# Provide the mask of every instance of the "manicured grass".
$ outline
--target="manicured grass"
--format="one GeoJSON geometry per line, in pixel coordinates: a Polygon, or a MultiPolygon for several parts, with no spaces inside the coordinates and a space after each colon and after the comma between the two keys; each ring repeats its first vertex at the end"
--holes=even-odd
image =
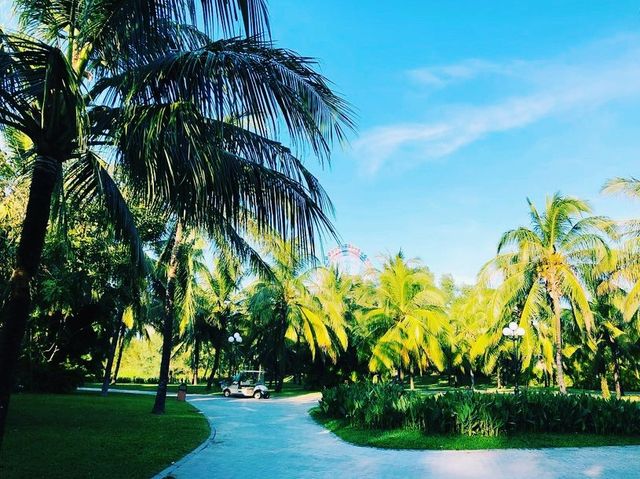
{"type": "Polygon", "coordinates": [[[310,410],[310,415],[319,423],[345,441],[356,445],[383,448],[397,449],[462,450],[522,448],[572,447],[635,445],[640,444],[640,436],[612,436],[589,434],[524,434],[495,437],[432,435],[427,435],[417,430],[396,429],[392,430],[372,430],[353,427],[343,420],[328,418],[322,415],[318,407],[310,410]]]}
{"type": "Polygon", "coordinates": [[[283,398],[290,397],[294,397],[303,395],[315,392],[316,391],[306,389],[305,390],[303,386],[294,384],[289,382],[284,382],[282,391],[278,393],[272,392],[271,396],[276,398],[280,397],[283,398]]]}
{"type": "Polygon", "coordinates": [[[150,413],[154,397],[117,394],[104,398],[96,394],[51,395],[17,394],[12,397],[4,443],[0,455],[0,475],[3,479],[24,478],[148,478],[195,448],[209,436],[208,421],[191,405],[168,398],[166,415],[154,415],[150,413]]]}
{"type": "MultiPolygon", "coordinates": [[[[157,384],[120,383],[122,384],[111,385],[109,389],[130,390],[156,392],[157,388],[157,384]]],[[[211,390],[206,390],[206,384],[201,384],[195,385],[187,384],[187,394],[221,394],[220,389],[217,384],[213,385],[211,390]]],[[[168,392],[176,393],[180,384],[168,384],[168,392]]],[[[102,383],[85,383],[84,387],[98,388],[102,388],[102,383]]]]}
{"type": "MultiPolygon", "coordinates": [[[[302,386],[285,381],[281,392],[277,392],[271,391],[271,397],[277,398],[280,397],[293,397],[315,392],[306,389],[302,386]]],[[[157,389],[157,384],[122,383],[110,386],[110,389],[126,390],[145,391],[155,392],[157,389]]],[[[187,394],[203,394],[222,395],[220,388],[217,383],[208,391],[205,384],[187,385],[187,394]]],[[[177,392],[179,384],[169,384],[168,391],[173,393],[177,392]]],[[[101,388],[102,383],[85,383],[84,387],[101,388]]]]}

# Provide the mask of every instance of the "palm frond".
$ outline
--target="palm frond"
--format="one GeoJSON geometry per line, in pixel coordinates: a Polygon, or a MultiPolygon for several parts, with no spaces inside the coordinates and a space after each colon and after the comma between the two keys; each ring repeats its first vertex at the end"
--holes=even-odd
{"type": "Polygon", "coordinates": [[[73,162],[67,172],[66,187],[70,197],[81,208],[83,203],[99,198],[103,203],[109,216],[114,224],[116,237],[128,243],[132,256],[132,264],[136,266],[140,272],[145,272],[144,253],[135,220],[120,189],[107,169],[105,163],[93,152],[89,151],[84,155],[73,162]]]}

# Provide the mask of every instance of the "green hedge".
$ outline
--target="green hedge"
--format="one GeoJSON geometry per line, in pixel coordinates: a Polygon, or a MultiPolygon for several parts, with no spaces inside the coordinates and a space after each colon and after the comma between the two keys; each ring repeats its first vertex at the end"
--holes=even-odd
{"type": "Polygon", "coordinates": [[[407,392],[399,385],[388,383],[377,384],[359,383],[325,390],[319,405],[323,414],[331,418],[344,419],[355,426],[373,429],[392,429],[403,428],[418,429],[430,434],[453,434],[489,436],[514,433],[582,433],[640,435],[640,407],[637,403],[614,399],[607,400],[587,395],[564,395],[548,392],[524,392],[518,395],[463,392],[449,392],[438,395],[425,395],[415,392],[407,392]]]}

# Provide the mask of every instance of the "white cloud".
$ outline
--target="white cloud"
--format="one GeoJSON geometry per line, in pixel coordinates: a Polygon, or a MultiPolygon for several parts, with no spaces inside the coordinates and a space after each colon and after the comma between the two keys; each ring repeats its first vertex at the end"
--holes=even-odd
{"type": "Polygon", "coordinates": [[[501,64],[479,59],[468,59],[461,62],[453,64],[414,69],[407,72],[409,77],[413,80],[426,86],[437,87],[442,87],[454,82],[468,80],[486,74],[509,74],[514,71],[511,64],[501,64]]]}
{"type": "Polygon", "coordinates": [[[492,134],[524,127],[548,118],[595,108],[612,101],[640,96],[640,37],[626,36],[603,41],[547,61],[508,61],[500,64],[474,59],[451,65],[409,71],[409,76],[427,88],[442,88],[455,81],[467,81],[473,89],[472,80],[481,75],[494,75],[499,82],[509,76],[511,85],[515,79],[521,94],[500,98],[489,104],[444,105],[440,119],[418,123],[402,123],[379,126],[364,132],[354,144],[354,153],[367,173],[374,174],[387,164],[396,161],[419,162],[452,154],[461,148],[492,134]]]}
{"type": "Polygon", "coordinates": [[[13,27],[14,23],[13,6],[13,2],[10,0],[0,0],[0,27],[13,27]]]}

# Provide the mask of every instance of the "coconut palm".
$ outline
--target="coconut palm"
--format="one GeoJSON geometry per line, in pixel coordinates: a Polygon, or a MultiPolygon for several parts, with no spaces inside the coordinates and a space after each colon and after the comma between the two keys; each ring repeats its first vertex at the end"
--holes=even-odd
{"type": "Polygon", "coordinates": [[[502,282],[497,288],[492,314],[496,317],[513,314],[519,318],[520,326],[525,329],[525,341],[536,324],[547,319],[546,311],[551,310],[555,347],[555,362],[557,383],[561,392],[566,393],[562,357],[563,353],[562,324],[563,302],[571,307],[572,315],[578,326],[589,332],[593,326],[593,314],[590,307],[588,293],[583,282],[581,272],[591,267],[608,254],[609,250],[605,237],[614,234],[613,224],[608,218],[597,216],[589,216],[591,209],[587,203],[578,199],[555,194],[547,199],[544,212],[540,213],[529,199],[531,226],[518,228],[504,233],[498,245],[498,256],[485,267],[483,274],[488,277],[495,273],[502,277],[502,282]]]}
{"type": "MultiPolygon", "coordinates": [[[[640,306],[640,222],[637,220],[628,220],[621,223],[623,237],[626,238],[619,268],[617,283],[622,286],[621,281],[628,290],[622,309],[624,317],[628,322],[637,313],[640,306]]],[[[633,178],[613,178],[605,183],[603,187],[603,192],[611,194],[620,193],[625,195],[634,199],[640,199],[640,180],[633,178]]]]}
{"type": "Polygon", "coordinates": [[[319,351],[335,362],[338,350],[346,348],[347,340],[342,305],[338,303],[329,305],[329,292],[315,296],[309,288],[312,274],[316,271],[315,260],[310,257],[303,257],[296,253],[297,249],[293,243],[274,239],[269,246],[269,251],[272,258],[271,270],[273,275],[259,279],[249,288],[248,311],[257,324],[255,331],[257,335],[251,340],[265,342],[268,335],[272,342],[269,354],[277,392],[282,388],[286,346],[288,340],[296,344],[298,352],[302,344],[309,348],[313,360],[319,351]]]}
{"type": "Polygon", "coordinates": [[[376,293],[375,304],[363,314],[371,335],[376,338],[369,364],[371,372],[384,372],[396,370],[400,373],[407,371],[410,375],[411,388],[413,388],[413,376],[432,364],[441,371],[444,367],[444,355],[442,345],[444,341],[447,328],[447,319],[444,308],[444,297],[435,284],[432,274],[425,268],[415,262],[407,262],[401,252],[393,256],[387,258],[379,275],[376,293]]]}
{"type": "Polygon", "coordinates": [[[637,310],[628,317],[625,313],[629,303],[629,285],[637,280],[637,265],[640,260],[638,252],[627,243],[622,248],[612,250],[610,255],[598,264],[596,268],[592,268],[584,274],[587,285],[591,294],[595,323],[595,330],[593,335],[597,348],[581,348],[581,357],[593,364],[595,370],[600,376],[603,395],[608,396],[607,374],[612,373],[616,395],[619,399],[623,394],[623,390],[621,370],[623,361],[635,362],[638,348],[638,334],[640,330],[640,315],[637,310]]]}
{"type": "Polygon", "coordinates": [[[245,309],[242,303],[244,299],[241,288],[241,283],[244,278],[244,274],[239,264],[234,259],[221,254],[214,263],[214,268],[206,278],[204,287],[205,303],[209,312],[207,322],[213,326],[215,330],[213,345],[215,349],[212,368],[207,383],[207,387],[211,388],[214,378],[219,371],[220,361],[224,348],[227,344],[228,330],[232,325],[238,325],[245,314],[245,309]]]}
{"type": "Polygon", "coordinates": [[[205,227],[212,235],[228,240],[241,255],[255,257],[241,234],[249,218],[255,219],[259,229],[268,227],[286,235],[294,232],[303,247],[310,248],[318,229],[330,227],[326,215],[328,200],[318,183],[292,151],[276,141],[281,130],[294,146],[306,146],[319,157],[327,158],[331,141],[344,139],[344,125],[351,126],[346,105],[332,93],[323,77],[314,71],[313,61],[274,47],[265,36],[268,31],[266,6],[262,0],[206,1],[198,2],[166,0],[55,0],[49,1],[15,0],[20,28],[18,33],[0,32],[0,130],[15,129],[30,139],[31,180],[29,196],[9,291],[2,312],[3,327],[0,342],[0,431],[4,428],[13,377],[30,305],[29,286],[39,264],[53,196],[62,179],[70,195],[80,201],[100,195],[120,235],[129,238],[136,259],[143,257],[133,221],[118,185],[126,185],[128,194],[186,223],[205,227]],[[210,38],[212,32],[222,33],[222,38],[210,38]]]}
{"type": "Polygon", "coordinates": [[[221,354],[227,341],[227,331],[230,324],[238,324],[243,313],[241,305],[240,284],[243,278],[243,274],[239,262],[222,251],[217,251],[212,268],[208,268],[203,264],[194,280],[195,300],[195,307],[193,313],[190,317],[184,316],[181,322],[181,330],[184,344],[192,348],[193,360],[196,370],[199,363],[200,351],[207,347],[214,349],[213,362],[207,381],[207,388],[211,389],[215,376],[219,370],[221,354]]]}
{"type": "Polygon", "coordinates": [[[488,305],[491,291],[481,287],[462,288],[461,293],[450,301],[448,312],[450,323],[449,349],[451,366],[458,369],[464,374],[469,374],[471,388],[475,388],[475,373],[479,368],[479,359],[487,353],[487,344],[483,342],[491,328],[488,312],[488,305]]]}

